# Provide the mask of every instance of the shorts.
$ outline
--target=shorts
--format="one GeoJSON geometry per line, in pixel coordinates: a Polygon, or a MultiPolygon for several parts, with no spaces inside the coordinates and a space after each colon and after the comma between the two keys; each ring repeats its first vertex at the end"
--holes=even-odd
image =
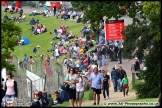
{"type": "Polygon", "coordinates": [[[96,94],[101,94],[101,89],[92,88],[93,92],[96,92],[96,94]]]}
{"type": "Polygon", "coordinates": [[[80,99],[79,100],[83,98],[84,94],[84,90],[82,91],[76,91],[76,98],[80,99]]]}
{"type": "Polygon", "coordinates": [[[59,56],[55,56],[57,60],[59,57],[59,56]]]}
{"type": "Polygon", "coordinates": [[[5,99],[8,99],[15,98],[15,94],[11,95],[9,95],[5,94],[5,99]]]}
{"type": "Polygon", "coordinates": [[[69,99],[77,100],[76,99],[76,89],[73,89],[69,88],[67,92],[68,92],[69,99]]]}

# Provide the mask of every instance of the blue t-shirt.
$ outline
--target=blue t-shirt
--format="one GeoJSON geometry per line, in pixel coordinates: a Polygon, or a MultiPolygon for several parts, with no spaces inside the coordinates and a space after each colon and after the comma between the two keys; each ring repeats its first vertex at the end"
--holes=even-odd
{"type": "Polygon", "coordinates": [[[92,88],[99,89],[101,89],[101,83],[102,85],[101,81],[105,80],[104,79],[103,75],[99,72],[98,71],[97,75],[93,73],[91,74],[90,79],[92,82],[92,88]]]}

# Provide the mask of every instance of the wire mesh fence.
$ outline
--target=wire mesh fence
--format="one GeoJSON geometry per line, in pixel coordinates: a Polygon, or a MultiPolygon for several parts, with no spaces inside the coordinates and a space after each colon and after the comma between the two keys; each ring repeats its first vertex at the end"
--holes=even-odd
{"type": "Polygon", "coordinates": [[[27,64],[27,68],[24,67],[23,62],[19,61],[18,57],[14,55],[13,54],[13,58],[11,63],[15,65],[16,69],[16,71],[15,75],[14,80],[16,80],[18,84],[18,97],[22,99],[25,98],[30,100],[31,102],[31,94],[32,96],[32,100],[34,97],[34,93],[39,91],[39,90],[43,91],[42,90],[52,94],[59,88],[60,84],[63,84],[64,78],[67,73],[67,68],[59,63],[58,63],[53,59],[51,59],[49,64],[45,70],[44,65],[42,60],[40,57],[40,60],[36,61],[35,62],[31,64],[27,64]],[[40,77],[41,78],[39,79],[30,82],[28,81],[27,83],[27,79],[28,79],[26,74],[26,70],[27,70],[36,75],[40,77]],[[40,79],[42,79],[44,80],[44,86],[43,83],[43,82],[39,82],[39,83],[37,82],[41,80],[40,79]],[[42,87],[42,84],[43,86],[44,87],[40,89],[38,88],[41,87],[42,87]],[[38,87],[36,87],[35,85],[40,86],[38,87]]]}

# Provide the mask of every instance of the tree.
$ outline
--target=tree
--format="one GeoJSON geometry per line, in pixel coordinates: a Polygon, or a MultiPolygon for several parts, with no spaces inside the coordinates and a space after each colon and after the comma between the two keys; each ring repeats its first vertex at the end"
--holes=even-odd
{"type": "Polygon", "coordinates": [[[129,13],[128,16],[132,18],[133,18],[133,24],[126,26],[123,32],[122,32],[126,37],[124,41],[124,51],[123,51],[125,56],[130,59],[135,57],[136,56],[140,59],[144,59],[145,61],[145,65],[148,69],[145,71],[141,71],[141,78],[145,80],[145,83],[140,84],[136,87],[137,91],[136,95],[137,94],[138,98],[157,97],[160,92],[161,80],[160,76],[161,70],[161,43],[161,2],[159,1],[147,1],[143,2],[135,1],[117,1],[119,2],[111,1],[94,1],[93,3],[89,1],[85,1],[87,2],[72,2],[72,5],[76,7],[77,9],[85,11],[84,12],[84,17],[90,19],[90,22],[94,31],[97,31],[99,27],[99,21],[102,20],[103,16],[106,15],[110,18],[113,17],[117,19],[126,14],[125,11],[127,9],[129,13]],[[146,56],[143,52],[148,48],[148,44],[150,44],[153,46],[149,51],[149,52],[146,56]],[[137,12],[140,12],[141,15],[143,15],[142,21],[135,17],[137,12]],[[124,7],[123,6],[125,7],[121,9],[120,7],[124,7]]]}
{"type": "Polygon", "coordinates": [[[1,24],[1,71],[4,68],[6,68],[7,71],[15,71],[15,67],[14,65],[9,63],[9,62],[6,60],[10,58],[10,55],[13,50],[14,52],[14,48],[18,43],[18,42],[20,39],[20,35],[22,31],[22,30],[19,26],[15,24],[15,22],[4,20],[3,20],[1,24]]]}
{"type": "Polygon", "coordinates": [[[95,34],[95,36],[98,36],[98,33],[100,21],[104,20],[103,19],[103,15],[104,16],[106,15],[109,19],[113,17],[116,19],[117,19],[126,14],[126,9],[128,9],[130,13],[129,16],[133,18],[134,18],[134,22],[136,20],[134,16],[135,16],[136,12],[137,11],[133,9],[135,8],[138,9],[142,8],[140,6],[136,6],[135,3],[136,2],[130,1],[126,1],[128,2],[122,1],[115,2],[113,1],[92,1],[94,2],[90,1],[83,1],[75,2],[77,1],[73,1],[71,2],[73,6],[80,10],[84,11],[84,14],[83,19],[86,18],[90,19],[90,23],[93,30],[95,34]],[[120,8],[124,6],[125,6],[125,8],[120,8]],[[133,8],[131,7],[135,7],[133,8]]]}

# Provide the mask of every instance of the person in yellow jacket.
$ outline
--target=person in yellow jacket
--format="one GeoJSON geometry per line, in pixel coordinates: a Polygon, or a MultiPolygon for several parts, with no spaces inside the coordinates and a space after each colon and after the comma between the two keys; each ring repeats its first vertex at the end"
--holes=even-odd
{"type": "Polygon", "coordinates": [[[84,53],[84,48],[83,50],[82,46],[80,46],[79,57],[82,57],[84,53]]]}

